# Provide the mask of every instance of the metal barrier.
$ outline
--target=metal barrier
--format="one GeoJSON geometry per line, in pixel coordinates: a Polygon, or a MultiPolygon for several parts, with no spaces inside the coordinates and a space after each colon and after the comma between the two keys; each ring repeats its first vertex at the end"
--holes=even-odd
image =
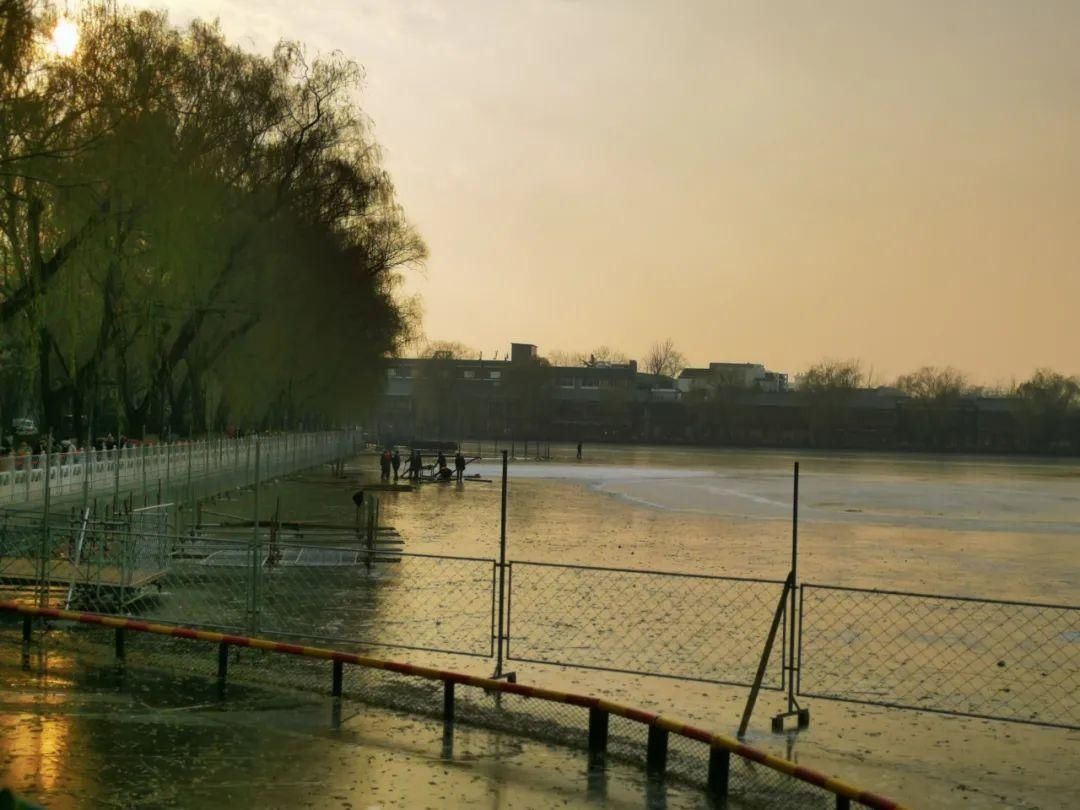
{"type": "Polygon", "coordinates": [[[165,508],[141,510],[106,521],[42,522],[21,514],[0,520],[0,587],[7,597],[33,604],[139,616],[157,621],[207,628],[432,651],[484,657],[493,656],[496,562],[492,559],[415,554],[365,542],[361,528],[351,538],[342,530],[317,542],[290,542],[287,531],[271,530],[270,537],[224,537],[154,532],[167,521],[165,508]]]}
{"type": "Polygon", "coordinates": [[[804,696],[1075,729],[1080,726],[1080,607],[804,584],[801,591],[798,693],[804,696]]]}
{"type": "Polygon", "coordinates": [[[451,653],[489,658],[494,654],[494,581],[496,562],[491,559],[394,552],[394,561],[375,562],[375,572],[368,569],[365,549],[280,543],[280,562],[262,572],[257,624],[260,632],[328,641],[451,653]]]}
{"type": "MultiPolygon", "coordinates": [[[[780,581],[515,561],[510,563],[507,630],[509,659],[706,682],[751,686],[784,582],[780,581]]],[[[771,658],[765,688],[782,689],[784,682],[781,647],[771,658]]]]}
{"type": "MultiPolygon", "coordinates": [[[[644,744],[638,748],[637,759],[643,758],[646,771],[656,778],[667,773],[669,757],[692,745],[703,765],[697,777],[714,800],[724,800],[733,794],[733,786],[754,780],[740,780],[740,770],[753,772],[756,765],[790,779],[793,787],[824,791],[838,808],[849,808],[852,801],[879,810],[900,810],[897,802],[740,743],[731,737],[701,729],[672,718],[592,696],[579,695],[327,649],[143,622],[110,616],[34,607],[3,601],[0,611],[23,616],[23,662],[28,667],[34,617],[114,628],[114,655],[121,664],[128,658],[127,632],[134,632],[217,644],[217,677],[224,684],[230,669],[229,648],[246,648],[302,658],[332,661],[329,692],[336,697],[344,696],[345,664],[442,684],[442,716],[449,736],[456,722],[469,722],[457,712],[462,699],[455,687],[471,687],[480,693],[525,698],[553,706],[575,707],[578,721],[577,740],[589,753],[589,772],[602,772],[607,756],[617,754],[611,740],[627,740],[629,736],[612,727],[625,720],[646,729],[644,744]]],[[[498,705],[496,713],[506,712],[506,705],[498,705]]],[[[362,692],[354,697],[366,699],[362,692]]]]}
{"type": "Polygon", "coordinates": [[[208,440],[134,446],[109,450],[88,449],[37,455],[12,455],[0,457],[0,506],[32,506],[44,500],[47,491],[53,499],[110,497],[116,502],[130,497],[133,505],[146,505],[157,500],[190,503],[231,488],[254,484],[259,465],[262,479],[270,479],[349,455],[358,449],[359,434],[341,431],[235,438],[216,438],[208,440]],[[256,465],[256,443],[261,457],[256,465]]]}
{"type": "MultiPolygon", "coordinates": [[[[763,688],[784,688],[786,671],[796,672],[795,693],[804,696],[1080,730],[1080,607],[803,584],[798,595],[794,666],[786,658],[790,636],[761,653],[780,605],[783,582],[517,561],[502,566],[494,559],[404,553],[393,543],[381,543],[359,518],[354,538],[341,531],[299,541],[287,530],[238,529],[243,535],[210,537],[157,531],[169,523],[167,506],[94,519],[44,522],[40,514],[0,514],[0,595],[29,604],[141,616],[156,621],[211,629],[489,657],[501,641],[510,660],[749,686],[763,657],[763,688]]],[[[787,634],[789,621],[778,621],[780,632],[787,634]]]]}

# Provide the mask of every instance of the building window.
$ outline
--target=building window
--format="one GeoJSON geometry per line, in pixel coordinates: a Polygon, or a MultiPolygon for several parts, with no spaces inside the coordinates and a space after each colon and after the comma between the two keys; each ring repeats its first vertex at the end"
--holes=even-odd
{"type": "Polygon", "coordinates": [[[559,379],[559,387],[567,389],[573,389],[575,386],[575,382],[574,378],[570,377],[563,377],[559,379]]]}
{"type": "Polygon", "coordinates": [[[493,370],[489,372],[489,379],[495,380],[499,380],[501,377],[501,371],[493,370]]]}
{"type": "Polygon", "coordinates": [[[475,370],[468,369],[463,371],[463,377],[466,379],[475,379],[475,370]]]}

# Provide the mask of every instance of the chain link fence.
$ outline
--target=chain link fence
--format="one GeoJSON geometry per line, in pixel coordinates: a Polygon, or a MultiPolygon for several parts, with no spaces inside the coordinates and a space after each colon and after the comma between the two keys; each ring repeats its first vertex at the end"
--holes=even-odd
{"type": "MultiPolygon", "coordinates": [[[[252,530],[247,536],[211,537],[162,531],[171,522],[169,505],[93,520],[84,515],[68,520],[18,513],[0,513],[0,598],[34,604],[140,617],[159,622],[348,646],[383,646],[486,657],[494,654],[500,596],[498,564],[493,559],[403,553],[398,546],[341,533],[297,541],[289,532],[252,530]]],[[[1080,720],[1080,607],[810,585],[799,590],[796,687],[798,695],[1078,729],[1080,720]]],[[[504,632],[509,660],[739,685],[752,684],[783,582],[516,561],[507,565],[504,632]]],[[[773,646],[762,686],[783,689],[786,640],[782,634],[773,646]]]]}
{"type": "Polygon", "coordinates": [[[260,573],[257,625],[259,632],[323,641],[435,651],[485,657],[493,655],[495,561],[491,559],[370,551],[365,548],[278,544],[274,563],[266,565],[260,573]]]}
{"type": "Polygon", "coordinates": [[[171,504],[125,514],[116,514],[107,519],[91,519],[88,513],[67,519],[55,514],[46,523],[40,515],[7,512],[0,515],[0,594],[7,598],[44,605],[107,612],[126,610],[149,587],[159,584],[167,567],[169,552],[169,541],[159,530],[169,525],[171,504]]]}
{"type": "Polygon", "coordinates": [[[798,693],[805,696],[1080,729],[1080,607],[869,590],[805,584],[801,591],[798,693]]]}
{"type": "MultiPolygon", "coordinates": [[[[508,657],[516,660],[738,685],[752,685],[784,582],[776,581],[513,561],[510,565],[510,595],[508,601],[508,657]]],[[[782,643],[774,646],[763,687],[780,690],[783,680],[782,643]]]]}

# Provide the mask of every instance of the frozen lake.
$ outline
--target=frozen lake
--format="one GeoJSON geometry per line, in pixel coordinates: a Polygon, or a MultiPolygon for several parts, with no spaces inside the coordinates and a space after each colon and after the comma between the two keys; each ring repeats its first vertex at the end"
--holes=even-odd
{"type": "MultiPolygon", "coordinates": [[[[576,462],[570,449],[555,449],[551,462],[515,461],[510,464],[508,542],[511,559],[519,559],[783,578],[790,561],[793,461],[800,460],[800,579],[830,584],[1080,603],[1080,462],[1043,461],[859,454],[800,454],[651,448],[587,447],[585,461],[576,462]]],[[[468,467],[495,482],[424,488],[421,492],[383,495],[385,520],[408,536],[410,551],[496,555],[499,529],[499,464],[485,461],[468,467]]]]}

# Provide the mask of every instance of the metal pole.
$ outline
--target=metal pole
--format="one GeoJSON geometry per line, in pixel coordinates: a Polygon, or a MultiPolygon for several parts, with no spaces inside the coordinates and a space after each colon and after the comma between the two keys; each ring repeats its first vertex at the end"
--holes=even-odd
{"type": "Polygon", "coordinates": [[[260,549],[259,498],[260,482],[260,454],[261,446],[259,437],[255,437],[255,443],[253,517],[252,550],[251,554],[252,566],[251,573],[252,577],[251,590],[251,608],[249,620],[249,632],[253,633],[257,632],[257,615],[259,599],[259,582],[262,563],[260,549]]]}
{"type": "Polygon", "coordinates": [[[507,450],[502,450],[502,457],[501,522],[500,527],[499,597],[498,602],[497,649],[497,657],[495,674],[496,678],[502,675],[504,630],[505,584],[506,558],[506,528],[507,506],[508,462],[507,450]]]}
{"type": "Polygon", "coordinates": [[[794,711],[796,706],[795,697],[796,613],[798,539],[799,474],[799,461],[794,462],[793,481],[792,543],[790,610],[789,657],[788,688],[788,712],[794,711]]]}
{"type": "Polygon", "coordinates": [[[165,501],[175,501],[171,492],[171,483],[170,479],[171,471],[171,458],[173,451],[173,446],[166,438],[166,443],[164,444],[165,460],[165,501]]]}
{"type": "Polygon", "coordinates": [[[120,480],[120,467],[122,450],[119,444],[119,437],[117,437],[114,446],[114,478],[113,509],[114,513],[118,509],[120,480]]]}
{"type": "MultiPolygon", "coordinates": [[[[52,445],[52,434],[51,429],[48,434],[44,457],[44,500],[42,543],[40,550],[39,573],[39,607],[47,607],[48,601],[48,561],[51,555],[50,540],[50,466],[50,452],[52,445]]],[[[30,470],[25,474],[30,475],[30,470]]],[[[30,466],[32,470],[32,461],[30,466]]]]}
{"type": "Polygon", "coordinates": [[[50,452],[52,445],[52,433],[50,429],[47,438],[47,444],[45,448],[44,459],[44,491],[43,495],[44,501],[44,517],[46,525],[48,525],[50,505],[50,474],[51,470],[50,463],[50,452]]]}

